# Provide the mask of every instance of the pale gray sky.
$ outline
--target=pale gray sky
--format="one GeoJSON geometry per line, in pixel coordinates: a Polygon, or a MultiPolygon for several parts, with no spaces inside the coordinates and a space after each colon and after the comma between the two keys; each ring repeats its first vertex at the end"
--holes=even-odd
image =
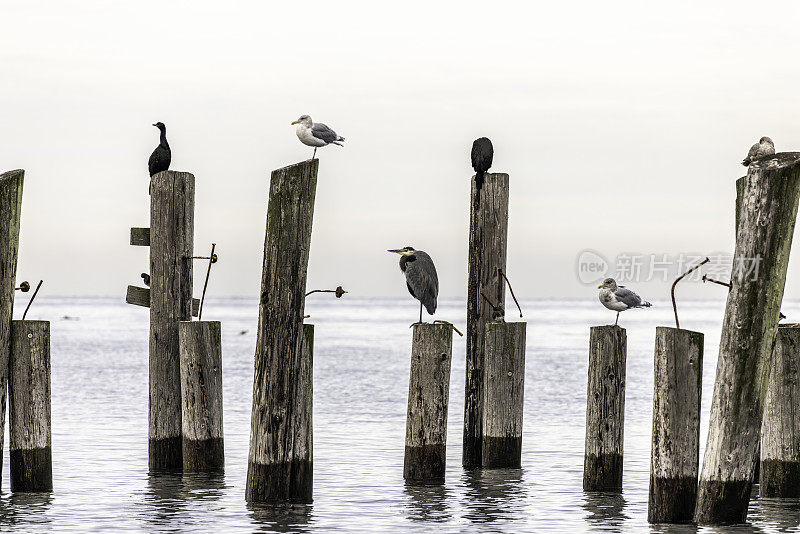
{"type": "MultiPolygon", "coordinates": [[[[321,148],[309,287],[343,286],[356,295],[406,295],[396,258],[384,250],[409,245],[430,252],[439,270],[442,297],[465,295],[471,141],[484,134],[495,142],[495,171],[511,173],[509,273],[519,297],[593,296],[597,291],[576,281],[575,257],[588,247],[612,258],[621,251],[662,254],[732,252],[734,180],[745,173],[739,162],[760,135],[772,136],[778,150],[800,150],[800,74],[795,2],[415,2],[110,2],[106,1],[0,2],[0,103],[0,170],[26,169],[19,279],[45,279],[47,294],[123,295],[147,267],[147,249],[127,245],[130,226],[148,226],[147,159],[157,142],[156,120],[167,124],[174,169],[193,172],[197,180],[195,251],[203,253],[216,241],[221,259],[212,276],[210,295],[257,296],[260,280],[269,171],[309,157],[312,151],[298,142],[290,122],[305,112],[347,138],[346,146],[321,148]]],[[[800,297],[800,254],[794,251],[786,297],[800,297]]],[[[669,283],[630,284],[651,300],[668,297],[669,283]]],[[[686,294],[725,298],[709,288],[695,287],[686,294]]]]}

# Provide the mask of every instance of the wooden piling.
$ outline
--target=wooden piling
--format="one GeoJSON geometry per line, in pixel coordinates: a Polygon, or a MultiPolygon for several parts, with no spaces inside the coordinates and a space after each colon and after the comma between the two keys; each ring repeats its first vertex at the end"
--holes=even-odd
{"type": "Polygon", "coordinates": [[[590,328],[590,343],[587,394],[585,451],[583,487],[584,491],[618,491],[622,490],[626,363],[626,330],[618,326],[596,326],[590,328]]]}
{"type": "Polygon", "coordinates": [[[478,190],[474,175],[471,184],[470,234],[469,241],[468,262],[466,368],[462,463],[464,467],[478,467],[482,466],[483,406],[486,324],[504,316],[505,290],[499,271],[506,269],[509,186],[509,175],[502,173],[484,174],[483,186],[478,190]]]}
{"type": "Polygon", "coordinates": [[[767,389],[761,432],[762,446],[760,492],[761,497],[774,498],[800,498],[800,410],[796,409],[800,401],[800,328],[785,326],[780,326],[778,330],[767,389]]]}
{"type": "Polygon", "coordinates": [[[248,472],[245,494],[248,502],[312,502],[312,478],[311,437],[306,435],[308,423],[305,413],[312,402],[310,382],[302,380],[304,369],[310,369],[309,353],[303,350],[304,338],[303,321],[307,271],[319,160],[313,159],[272,172],[270,187],[256,349],[248,472]]]}
{"type": "Polygon", "coordinates": [[[482,452],[482,463],[484,468],[521,468],[524,392],[526,329],[526,322],[491,322],[486,325],[485,350],[486,355],[485,364],[482,452]]]}
{"type": "Polygon", "coordinates": [[[426,324],[414,324],[409,384],[404,463],[404,479],[410,483],[443,483],[445,478],[447,421],[449,397],[449,386],[452,351],[452,328],[445,324],[426,324]]]}
{"type": "Polygon", "coordinates": [[[5,431],[6,409],[6,397],[12,334],[12,318],[19,244],[20,222],[24,175],[24,170],[15,170],[0,174],[0,467],[2,463],[2,454],[5,431]]]}
{"type": "Polygon", "coordinates": [[[224,470],[224,460],[221,330],[221,324],[217,321],[179,321],[180,385],[182,405],[182,455],[184,472],[202,472],[224,470]]]}
{"type": "Polygon", "coordinates": [[[700,332],[659,326],[656,330],[654,362],[654,388],[648,519],[649,523],[690,523],[693,518],[696,500],[699,460],[700,410],[702,387],[702,365],[704,337],[700,332]]]}
{"type": "Polygon", "coordinates": [[[149,361],[149,465],[150,471],[182,470],[180,366],[178,321],[191,321],[192,301],[192,269],[194,202],[194,175],[184,172],[164,171],[152,177],[150,240],[150,328],[149,361]]]}
{"type": "Polygon", "coordinates": [[[763,394],[768,376],[769,365],[786,278],[786,273],[800,194],[800,153],[781,153],[753,164],[749,168],[741,197],[731,289],[728,295],[722,331],[707,443],[699,482],[695,521],[701,524],[720,524],[741,523],[746,520],[762,421],[763,394]],[[756,266],[757,270],[749,272],[747,268],[756,266]]]}
{"type": "Polygon", "coordinates": [[[12,492],[39,492],[52,491],[51,413],[50,367],[50,325],[48,321],[15,320],[12,324],[12,336],[9,379],[10,439],[10,473],[12,492]]]}

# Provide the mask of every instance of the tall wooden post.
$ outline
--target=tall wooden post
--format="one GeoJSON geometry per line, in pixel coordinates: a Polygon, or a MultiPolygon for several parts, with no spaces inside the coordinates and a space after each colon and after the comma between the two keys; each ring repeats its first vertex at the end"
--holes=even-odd
{"type": "Polygon", "coordinates": [[[151,471],[182,470],[180,366],[178,322],[191,320],[192,302],[192,272],[194,205],[194,175],[184,172],[164,171],[152,177],[150,243],[150,273],[151,277],[150,296],[149,387],[149,467],[151,471]]]}
{"type": "Polygon", "coordinates": [[[24,176],[24,170],[15,170],[0,174],[0,464],[2,464],[2,454],[5,431],[6,409],[6,397],[9,368],[8,367],[11,349],[12,318],[19,244],[20,222],[24,176]]]}
{"type": "Polygon", "coordinates": [[[626,330],[618,326],[595,326],[590,329],[590,341],[587,396],[585,447],[583,487],[585,491],[618,491],[622,490],[626,363],[626,330]]]}
{"type": "Polygon", "coordinates": [[[763,393],[768,376],[770,355],[775,338],[800,194],[800,153],[781,153],[753,164],[749,168],[744,187],[737,231],[732,288],[728,296],[722,331],[707,443],[699,483],[695,521],[701,524],[724,524],[745,522],[746,518],[762,421],[763,393]]]}
{"type": "Polygon", "coordinates": [[[452,328],[445,324],[416,324],[413,328],[413,336],[409,384],[404,463],[404,479],[408,482],[441,483],[445,478],[447,421],[449,397],[449,386],[452,350],[452,328]]]}
{"type": "Polygon", "coordinates": [[[525,357],[527,322],[491,322],[486,325],[486,334],[485,349],[486,353],[485,370],[482,452],[482,463],[484,468],[521,468],[524,397],[525,357]]]}
{"type": "Polygon", "coordinates": [[[654,388],[648,519],[649,523],[690,523],[693,518],[696,499],[699,462],[700,408],[702,388],[702,366],[704,337],[702,333],[667,327],[657,327],[656,332],[654,363],[654,388]]]}
{"type": "Polygon", "coordinates": [[[486,324],[504,316],[505,290],[499,271],[506,269],[509,188],[509,175],[501,173],[485,174],[482,187],[477,189],[475,177],[472,178],[471,193],[470,229],[468,260],[466,375],[462,461],[463,467],[478,467],[482,465],[483,412],[484,400],[485,346],[486,324]]]}
{"type": "Polygon", "coordinates": [[[50,323],[46,321],[18,321],[13,321],[9,379],[10,433],[10,468],[12,492],[40,492],[53,490],[52,476],[50,368],[50,323]]]}
{"type": "Polygon", "coordinates": [[[768,384],[761,432],[762,444],[760,496],[770,498],[800,498],[800,410],[798,406],[800,402],[800,328],[783,326],[778,328],[768,384]]]}
{"type": "Polygon", "coordinates": [[[180,321],[179,326],[179,341],[182,412],[182,451],[184,472],[199,472],[224,470],[224,462],[221,330],[221,324],[217,321],[180,321]]]}
{"type": "Polygon", "coordinates": [[[309,384],[302,379],[304,371],[310,364],[303,349],[304,339],[303,325],[304,301],[318,167],[318,160],[314,159],[273,171],[271,176],[257,337],[248,471],[245,498],[250,502],[312,502],[312,466],[310,438],[306,439],[308,419],[305,413],[311,402],[309,384]]]}

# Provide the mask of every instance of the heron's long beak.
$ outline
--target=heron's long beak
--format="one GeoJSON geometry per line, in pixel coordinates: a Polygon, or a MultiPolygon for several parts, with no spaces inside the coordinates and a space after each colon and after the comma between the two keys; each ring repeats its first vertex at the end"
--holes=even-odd
{"type": "Polygon", "coordinates": [[[400,254],[402,255],[405,252],[401,249],[390,249],[386,251],[388,252],[400,254]]]}
{"type": "Polygon", "coordinates": [[[296,120],[292,122],[291,125],[294,125],[300,123],[298,122],[300,121],[296,120]]]}

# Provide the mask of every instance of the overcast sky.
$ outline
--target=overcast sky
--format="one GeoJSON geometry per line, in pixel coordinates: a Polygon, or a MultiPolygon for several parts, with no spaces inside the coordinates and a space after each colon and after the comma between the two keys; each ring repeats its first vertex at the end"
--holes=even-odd
{"type": "MultiPolygon", "coordinates": [[[[576,256],[586,248],[612,259],[621,253],[662,254],[733,252],[734,180],[745,173],[739,162],[759,136],[771,135],[779,151],[800,149],[800,70],[796,2],[414,2],[111,2],[107,1],[0,2],[0,170],[26,169],[19,279],[46,280],[46,295],[119,295],[148,267],[148,249],[128,246],[130,226],[149,226],[147,158],[159,140],[154,121],[167,123],[173,169],[193,172],[196,178],[195,252],[205,253],[215,241],[221,259],[213,271],[209,295],[257,296],[259,292],[269,172],[311,156],[311,150],[299,143],[290,122],[305,112],[347,138],[345,146],[321,148],[308,288],[343,286],[356,296],[406,296],[396,257],[385,250],[410,245],[429,252],[438,267],[442,296],[465,296],[471,142],[481,134],[492,138],[495,148],[494,171],[510,173],[511,192],[508,272],[519,297],[594,297],[596,289],[576,278],[576,256]]],[[[650,299],[668,298],[669,282],[629,283],[650,299]]],[[[787,298],[800,295],[800,255],[796,249],[790,267],[787,298]]],[[[687,286],[686,295],[721,298],[717,287],[687,286]]]]}

